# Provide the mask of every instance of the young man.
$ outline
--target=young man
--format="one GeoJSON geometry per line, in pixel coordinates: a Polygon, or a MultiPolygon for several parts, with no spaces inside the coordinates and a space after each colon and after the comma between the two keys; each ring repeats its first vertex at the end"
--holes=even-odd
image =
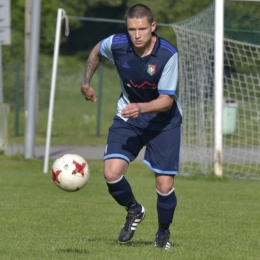
{"type": "Polygon", "coordinates": [[[154,245],[160,248],[171,249],[169,226],[172,222],[177,201],[174,190],[174,176],[178,173],[182,118],[181,109],[175,95],[178,78],[178,54],[174,47],[168,42],[155,34],[156,23],[153,19],[152,11],[146,5],[138,4],[128,9],[125,15],[127,33],[113,35],[101,41],[93,48],[87,61],[84,75],[81,86],[81,91],[86,100],[97,101],[95,93],[90,84],[91,79],[103,57],[113,62],[119,74],[122,92],[117,105],[117,113],[109,130],[104,156],[104,175],[110,194],[118,203],[126,208],[127,212],[126,220],[120,232],[118,239],[120,243],[125,243],[131,240],[138,225],[145,218],[145,208],[137,201],[125,176],[128,164],[136,158],[142,148],[146,146],[144,161],[155,173],[157,200],[158,222],[154,245]]]}

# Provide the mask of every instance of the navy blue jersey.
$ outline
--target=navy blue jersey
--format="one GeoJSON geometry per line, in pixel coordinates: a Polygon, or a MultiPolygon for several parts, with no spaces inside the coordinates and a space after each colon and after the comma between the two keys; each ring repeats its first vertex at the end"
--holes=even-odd
{"type": "Polygon", "coordinates": [[[169,42],[162,38],[157,36],[157,40],[151,53],[145,57],[141,57],[135,53],[130,39],[128,33],[122,34],[115,34],[101,41],[100,46],[100,51],[101,55],[115,64],[119,75],[122,92],[117,104],[117,115],[130,124],[140,128],[152,131],[160,131],[163,129],[173,128],[180,125],[182,121],[182,111],[176,95],[176,91],[178,79],[178,54],[174,47],[169,42]],[[167,112],[147,114],[149,113],[140,114],[137,118],[125,118],[121,115],[121,111],[130,103],[145,102],[149,102],[158,98],[159,94],[164,94],[174,96],[175,100],[172,107],[167,112]]]}

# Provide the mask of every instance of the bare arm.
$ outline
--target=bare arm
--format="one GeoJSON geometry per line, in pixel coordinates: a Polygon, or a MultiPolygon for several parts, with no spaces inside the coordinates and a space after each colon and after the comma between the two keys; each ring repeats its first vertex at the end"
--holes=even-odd
{"type": "Polygon", "coordinates": [[[86,100],[94,101],[94,103],[97,99],[94,91],[90,85],[91,80],[94,74],[94,73],[100,64],[102,60],[102,57],[99,52],[99,47],[100,43],[98,43],[92,50],[90,54],[86,63],[86,65],[83,77],[81,84],[81,92],[83,96],[84,96],[86,100]]]}
{"type": "Polygon", "coordinates": [[[136,118],[141,113],[159,113],[164,112],[170,109],[171,108],[174,101],[174,97],[172,96],[160,94],[158,98],[150,102],[144,103],[131,103],[126,106],[122,111],[122,116],[126,118],[136,118]]]}

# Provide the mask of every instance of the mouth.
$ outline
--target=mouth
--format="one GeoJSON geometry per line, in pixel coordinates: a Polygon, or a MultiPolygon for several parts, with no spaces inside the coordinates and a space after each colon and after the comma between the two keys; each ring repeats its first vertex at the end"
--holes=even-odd
{"type": "Polygon", "coordinates": [[[137,45],[141,45],[142,43],[142,41],[135,41],[136,46],[137,45]]]}

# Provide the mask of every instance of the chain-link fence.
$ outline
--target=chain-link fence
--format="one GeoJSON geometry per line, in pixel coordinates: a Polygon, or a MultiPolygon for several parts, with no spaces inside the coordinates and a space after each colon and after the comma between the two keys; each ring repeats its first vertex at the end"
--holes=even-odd
{"type": "MultiPolygon", "coordinates": [[[[56,85],[52,133],[52,144],[57,144],[61,145],[66,144],[105,144],[108,128],[112,122],[113,117],[116,113],[116,103],[119,97],[120,93],[119,79],[115,68],[104,62],[97,71],[92,80],[92,85],[98,97],[98,102],[93,103],[85,100],[81,94],[80,89],[80,84],[83,74],[84,68],[80,69],[70,68],[62,69],[58,69],[56,85]]],[[[4,68],[4,74],[3,78],[4,86],[4,102],[10,104],[10,112],[8,121],[9,133],[9,138],[11,142],[22,142],[24,134],[24,126],[25,122],[24,110],[24,102],[26,94],[24,88],[24,84],[23,67],[17,63],[15,67],[4,68]]],[[[51,75],[52,71],[51,68],[40,68],[39,71],[36,122],[36,144],[45,144],[48,115],[51,75]]]]}

